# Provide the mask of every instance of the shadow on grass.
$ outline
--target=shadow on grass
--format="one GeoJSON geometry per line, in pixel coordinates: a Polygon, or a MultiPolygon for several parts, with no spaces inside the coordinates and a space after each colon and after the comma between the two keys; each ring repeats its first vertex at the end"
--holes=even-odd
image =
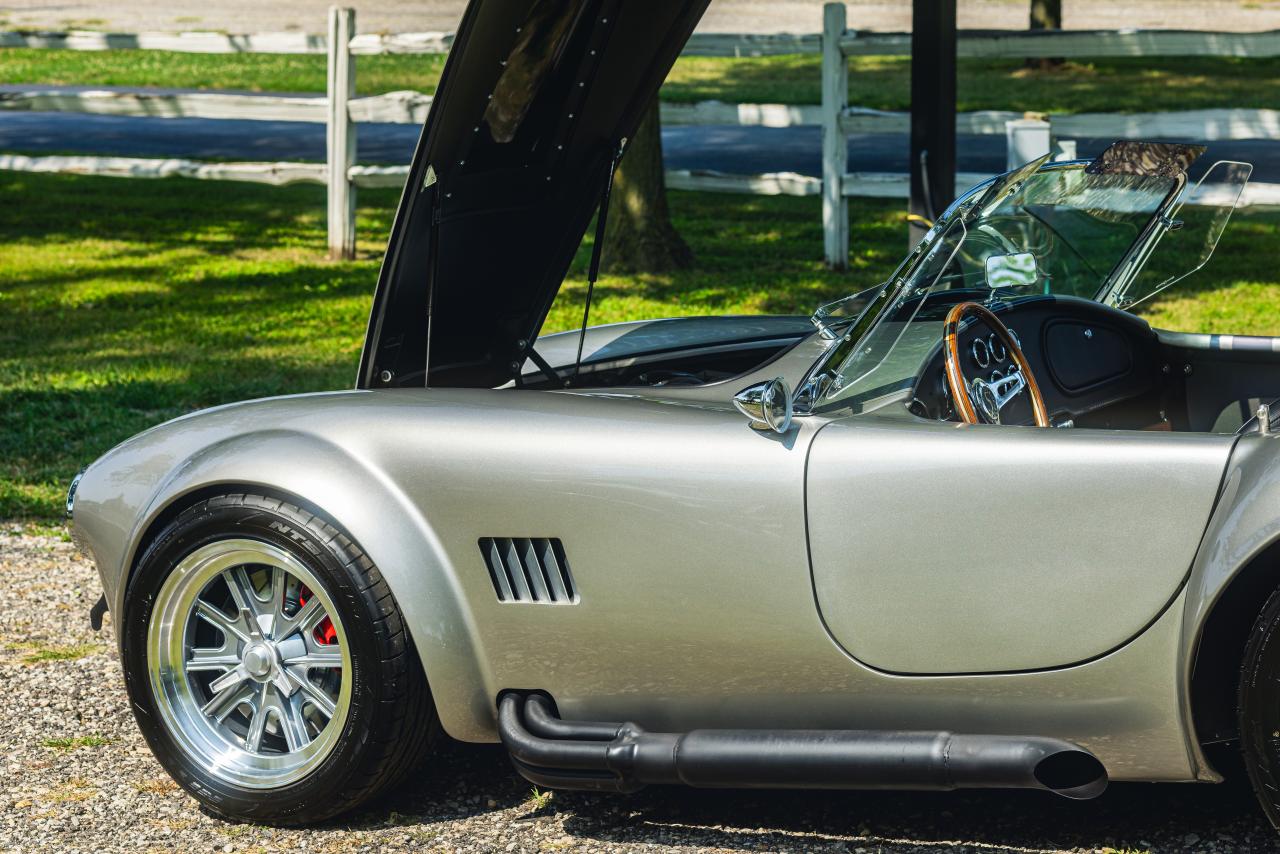
{"type": "Polygon", "coordinates": [[[130,435],[179,414],[233,400],[349,386],[353,381],[381,252],[396,199],[394,192],[363,193],[359,225],[364,257],[351,263],[324,261],[324,190],[309,186],[277,188],[180,180],[146,181],[38,175],[2,175],[0,183],[0,337],[0,518],[57,515],[56,497],[75,470],[130,435]]]}
{"type": "MultiPolygon", "coordinates": [[[[1271,108],[1270,93],[1280,81],[1280,58],[1186,57],[1169,58],[1137,57],[1069,62],[1052,70],[1028,70],[1022,60],[959,59],[957,67],[957,106],[960,111],[1001,110],[1064,113],[1099,112],[1150,112],[1216,108],[1271,108]]],[[[723,58],[686,57],[678,61],[662,90],[663,100],[685,102],[713,99],[729,102],[820,104],[820,58],[815,55],[773,57],[723,58]]],[[[849,58],[848,103],[876,109],[908,110],[910,106],[909,57],[871,56],[849,58]]]]}
{"type": "MultiPolygon", "coordinates": [[[[1187,276],[1135,308],[1155,326],[1182,331],[1236,334],[1280,335],[1280,269],[1270,262],[1271,249],[1280,239],[1280,213],[1273,210],[1238,210],[1232,217],[1216,249],[1204,268],[1187,276]]],[[[1149,267],[1141,275],[1137,286],[1141,289],[1144,282],[1150,286],[1193,269],[1201,258],[1203,243],[1199,234],[1188,234],[1185,244],[1179,242],[1180,233],[1173,232],[1162,240],[1149,267]]]]}
{"type": "MultiPolygon", "coordinates": [[[[197,242],[204,246],[240,249],[277,247],[282,243],[323,252],[325,204],[325,188],[311,185],[272,187],[230,182],[210,182],[182,179],[134,180],[13,173],[0,174],[0,227],[8,238],[36,238],[53,241],[91,238],[141,242],[147,246],[197,242]]],[[[385,237],[398,195],[390,190],[360,191],[362,231],[385,237]]]]}
{"type": "Polygon", "coordinates": [[[295,392],[350,387],[355,373],[356,359],[310,365],[281,365],[273,360],[250,358],[211,358],[170,381],[127,379],[114,380],[110,369],[101,370],[103,384],[94,388],[67,390],[0,390],[0,519],[57,518],[59,500],[74,473],[126,438],[179,415],[218,404],[295,392]]]}
{"type": "MultiPolygon", "coordinates": [[[[689,270],[629,276],[605,275],[596,288],[592,309],[592,320],[599,323],[680,314],[765,313],[776,314],[809,314],[819,305],[881,282],[896,266],[907,251],[907,233],[899,203],[891,200],[857,200],[851,203],[852,222],[850,268],[847,272],[832,272],[824,266],[819,199],[813,198],[742,196],[684,192],[670,192],[673,222],[695,252],[694,266],[689,270]]],[[[543,330],[556,331],[580,324],[592,233],[590,228],[543,330]]]]}

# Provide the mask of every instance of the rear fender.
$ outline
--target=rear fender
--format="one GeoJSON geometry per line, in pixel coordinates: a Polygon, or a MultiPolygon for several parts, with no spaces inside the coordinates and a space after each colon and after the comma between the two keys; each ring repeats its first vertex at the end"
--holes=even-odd
{"type": "MultiPolygon", "coordinates": [[[[1206,626],[1215,607],[1244,571],[1269,548],[1280,541],[1280,484],[1280,437],[1252,434],[1241,437],[1229,462],[1216,507],[1199,548],[1187,586],[1187,601],[1183,616],[1181,690],[1185,730],[1189,735],[1191,757],[1203,781],[1221,779],[1207,761],[1196,738],[1192,706],[1192,677],[1206,626]]],[[[1257,611],[1261,611],[1266,595],[1257,602],[1257,611]]],[[[1240,662],[1234,661],[1231,666],[1238,669],[1240,662]]]]}

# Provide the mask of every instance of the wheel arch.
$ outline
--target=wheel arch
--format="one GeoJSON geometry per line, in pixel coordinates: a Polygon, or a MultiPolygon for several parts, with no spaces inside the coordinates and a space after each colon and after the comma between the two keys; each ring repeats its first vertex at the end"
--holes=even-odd
{"type": "Polygon", "coordinates": [[[1201,626],[1191,671],[1190,701],[1195,734],[1201,745],[1232,740],[1237,737],[1236,694],[1244,650],[1259,613],[1270,594],[1280,585],[1280,539],[1274,539],[1250,558],[1234,575],[1213,604],[1201,626]]]}
{"type": "Polygon", "coordinates": [[[310,433],[272,430],[241,434],[202,449],[174,467],[168,479],[160,486],[136,527],[123,560],[112,611],[119,613],[126,589],[148,544],[182,511],[214,495],[247,492],[285,501],[321,516],[355,542],[378,567],[404,615],[444,730],[460,740],[487,741],[495,739],[482,655],[472,615],[451,566],[430,525],[389,476],[343,448],[310,433]]]}
{"type": "Polygon", "coordinates": [[[1236,705],[1240,669],[1248,637],[1268,597],[1280,584],[1280,515],[1273,509],[1280,505],[1280,448],[1272,437],[1253,435],[1239,437],[1224,477],[1218,501],[1199,547],[1187,586],[1178,677],[1182,698],[1181,714],[1191,757],[1201,780],[1214,781],[1222,779],[1205,757],[1203,746],[1228,741],[1237,737],[1236,705]]]}

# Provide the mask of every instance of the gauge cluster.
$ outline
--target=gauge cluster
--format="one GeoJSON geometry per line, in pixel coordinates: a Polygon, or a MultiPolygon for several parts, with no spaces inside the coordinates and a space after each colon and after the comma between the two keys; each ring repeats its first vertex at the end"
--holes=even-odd
{"type": "MultiPolygon", "coordinates": [[[[1011,362],[1009,353],[1002,339],[994,333],[984,336],[980,335],[974,338],[969,349],[972,366],[965,373],[971,377],[979,376],[994,382],[1017,368],[1011,362]]],[[[1010,333],[1021,348],[1021,341],[1014,330],[1010,329],[1010,333]]]]}

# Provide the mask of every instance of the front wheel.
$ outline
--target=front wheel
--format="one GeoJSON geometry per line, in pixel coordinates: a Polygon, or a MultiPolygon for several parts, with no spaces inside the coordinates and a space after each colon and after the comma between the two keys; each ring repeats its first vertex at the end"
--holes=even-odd
{"type": "Polygon", "coordinates": [[[207,499],[181,513],[150,543],[129,586],[122,623],[124,672],[136,718],[154,754],[174,779],[212,811],[231,819],[302,825],[323,820],[356,806],[398,780],[420,759],[437,724],[429,691],[399,609],[377,569],[354,543],[322,518],[273,498],[236,494],[207,499]]]}
{"type": "Polygon", "coordinates": [[[1254,626],[1245,649],[1238,698],[1238,719],[1243,757],[1251,784],[1268,818],[1275,827],[1280,828],[1280,590],[1276,590],[1269,598],[1254,626]]]}

